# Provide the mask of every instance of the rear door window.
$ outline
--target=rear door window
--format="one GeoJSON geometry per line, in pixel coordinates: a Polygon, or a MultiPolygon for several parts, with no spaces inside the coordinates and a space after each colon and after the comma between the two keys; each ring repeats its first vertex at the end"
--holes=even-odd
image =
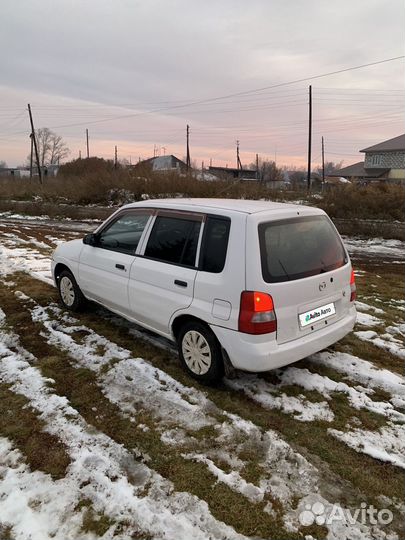
{"type": "Polygon", "coordinates": [[[328,218],[324,216],[308,216],[258,224],[261,258],[262,274],[265,282],[281,282],[299,279],[333,270],[347,264],[347,256],[341,240],[328,218]]]}
{"type": "Polygon", "coordinates": [[[225,263],[227,251],[230,227],[230,220],[226,218],[209,216],[206,221],[205,225],[200,260],[200,270],[213,273],[219,273],[223,270],[225,263]]]}
{"type": "Polygon", "coordinates": [[[144,256],[170,263],[194,267],[196,264],[196,259],[198,240],[202,221],[185,218],[161,216],[157,216],[146,247],[144,256]]]}

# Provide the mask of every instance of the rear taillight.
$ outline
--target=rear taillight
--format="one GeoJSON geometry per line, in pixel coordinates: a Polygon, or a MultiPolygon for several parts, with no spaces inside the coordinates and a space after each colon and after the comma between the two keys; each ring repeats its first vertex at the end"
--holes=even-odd
{"type": "Polygon", "coordinates": [[[357,294],[356,292],[355,275],[353,269],[351,273],[350,284],[351,294],[350,298],[350,302],[354,302],[356,299],[357,294]]]}
{"type": "Polygon", "coordinates": [[[274,332],[277,330],[277,322],[274,307],[273,299],[269,294],[253,291],[243,291],[241,295],[239,319],[238,324],[238,330],[241,332],[251,334],[264,334],[274,332]]]}

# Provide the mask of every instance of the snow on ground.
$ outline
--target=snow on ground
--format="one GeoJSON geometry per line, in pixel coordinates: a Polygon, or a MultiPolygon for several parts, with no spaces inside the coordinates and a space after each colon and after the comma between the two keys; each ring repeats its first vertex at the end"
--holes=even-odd
{"type": "MultiPolygon", "coordinates": [[[[60,438],[68,448],[71,462],[65,478],[55,481],[43,473],[29,470],[18,450],[6,439],[0,439],[0,476],[4,495],[0,499],[0,516],[4,510],[18,538],[27,539],[33,527],[42,527],[44,538],[77,538],[83,517],[82,512],[73,510],[81,498],[90,499],[96,512],[101,512],[125,527],[117,538],[124,538],[128,531],[139,531],[159,538],[240,538],[233,529],[213,518],[206,503],[187,493],[175,493],[172,484],[150,469],[136,457],[102,433],[96,433],[69,404],[66,399],[52,393],[52,382],[42,377],[32,357],[18,345],[18,338],[3,328],[0,332],[0,379],[12,385],[11,390],[26,396],[45,422],[47,430],[60,438]],[[126,473],[128,465],[135,472],[136,485],[130,484],[126,473]]],[[[266,500],[269,496],[282,505],[285,528],[294,531],[299,526],[298,511],[304,502],[330,504],[321,496],[320,487],[328,481],[318,469],[273,430],[264,431],[251,423],[217,408],[202,390],[184,385],[141,358],[134,358],[131,353],[86,327],[54,305],[43,308],[19,292],[18,297],[30,307],[32,318],[43,325],[43,334],[50,343],[69,354],[74,364],[93,370],[105,395],[140,432],[155,429],[168,447],[178,447],[184,458],[204,463],[215,479],[241,494],[250,502],[266,500]],[[244,478],[245,461],[240,456],[253,444],[261,457],[262,478],[255,485],[244,478]],[[197,430],[207,426],[215,430],[220,448],[208,447],[192,436],[197,430]],[[154,428],[144,425],[138,418],[141,409],[147,410],[155,420],[154,428]],[[293,508],[297,499],[302,499],[297,509],[293,508]]],[[[264,408],[280,410],[300,422],[322,420],[332,424],[334,417],[330,404],[335,392],[344,393],[354,409],[366,409],[385,417],[387,423],[377,431],[365,431],[349,422],[345,431],[329,429],[329,433],[355,450],[404,468],[404,430],[397,422],[405,420],[405,407],[404,378],[387,370],[377,368],[372,363],[346,353],[322,352],[307,359],[312,366],[325,365],[345,375],[347,382],[338,382],[304,368],[290,367],[275,372],[280,382],[274,385],[255,375],[239,374],[237,379],[227,381],[230,390],[239,390],[264,408]],[[302,394],[290,396],[284,387],[292,385],[320,393],[319,401],[314,402],[302,394]],[[388,402],[374,401],[373,394],[379,387],[392,395],[388,402]]],[[[51,284],[50,259],[24,242],[52,251],[44,242],[22,241],[15,230],[2,236],[0,248],[0,276],[22,270],[51,284]]],[[[355,332],[359,338],[368,340],[377,346],[401,353],[404,325],[391,323],[382,335],[371,330],[355,332]]],[[[365,255],[369,250],[402,259],[402,243],[376,239],[370,244],[354,239],[348,249],[365,255]]],[[[336,521],[329,527],[328,540],[383,538],[377,530],[372,532],[357,524],[344,532],[336,521]]],[[[383,326],[385,311],[358,301],[359,324],[370,327],[383,326]]],[[[121,320],[136,338],[149,339],[154,345],[170,349],[169,344],[121,320]]],[[[393,299],[391,305],[403,310],[405,302],[393,299]]],[[[54,245],[61,240],[49,234],[44,238],[54,245]]],[[[269,501],[264,511],[277,516],[269,501]]],[[[112,537],[116,525],[112,525],[106,537],[112,537]]],[[[115,324],[119,319],[112,315],[111,320],[115,324]]],[[[79,538],[88,539],[82,532],[79,538]]],[[[0,322],[4,316],[0,309],[0,322]]]]}
{"type": "Polygon", "coordinates": [[[356,301],[355,304],[357,311],[363,313],[370,311],[371,311],[376,314],[383,315],[384,315],[385,311],[380,308],[378,308],[360,301],[356,301]]]}
{"type": "Polygon", "coordinates": [[[346,394],[350,403],[354,409],[366,409],[375,413],[380,414],[393,419],[405,421],[405,414],[398,412],[391,403],[375,401],[369,396],[373,394],[373,389],[365,386],[358,386],[354,387],[342,382],[337,382],[325,376],[312,372],[305,368],[289,367],[277,373],[283,385],[297,385],[309,390],[316,390],[327,399],[330,400],[334,392],[346,394]]]}
{"type": "Polygon", "coordinates": [[[291,414],[295,419],[304,422],[310,422],[316,420],[324,420],[329,422],[334,419],[334,415],[326,401],[314,402],[310,401],[302,394],[296,397],[281,393],[279,387],[264,380],[256,375],[246,374],[239,374],[238,379],[227,380],[226,383],[230,388],[244,392],[249,397],[267,409],[278,409],[287,414],[291,414]]]}
{"type": "Polygon", "coordinates": [[[19,345],[17,336],[0,330],[0,381],[11,385],[11,390],[26,397],[45,423],[48,432],[58,437],[68,448],[71,461],[65,478],[54,482],[47,475],[31,472],[22,464],[20,474],[15,470],[20,457],[17,451],[11,463],[7,452],[12,448],[7,440],[1,439],[0,450],[2,478],[6,479],[0,499],[0,516],[23,538],[40,538],[32,535],[34,530],[41,531],[41,538],[77,539],[83,516],[78,515],[74,508],[81,500],[90,499],[95,511],[101,512],[114,521],[109,536],[110,538],[120,524],[125,533],[116,537],[126,538],[139,532],[152,534],[154,538],[170,538],[174,540],[196,538],[204,540],[208,537],[243,539],[232,528],[213,518],[206,503],[187,493],[178,493],[173,490],[172,484],[150,469],[121,446],[105,435],[94,431],[68,402],[66,398],[54,394],[49,385],[52,381],[43,377],[38,369],[29,365],[36,360],[19,345]],[[55,494],[59,495],[55,502],[48,503],[55,494]],[[127,476],[127,471],[131,471],[131,482],[127,476]]]}
{"type": "MultiPolygon", "coordinates": [[[[205,449],[200,447],[198,452],[184,452],[182,457],[205,463],[208,469],[218,481],[239,492],[250,501],[259,501],[268,494],[283,504],[283,510],[286,514],[285,525],[295,531],[300,523],[291,519],[292,504],[295,499],[310,495],[317,500],[324,500],[319,492],[320,478],[317,469],[296,451],[273,430],[262,433],[257,426],[234,415],[227,414],[228,420],[221,424],[215,423],[214,415],[223,413],[201,392],[194,388],[186,387],[144,360],[131,358],[130,353],[87,328],[89,335],[83,338],[83,344],[77,344],[71,336],[77,328],[83,331],[85,327],[66,326],[51,318],[46,310],[31,300],[33,320],[44,323],[45,335],[50,343],[64,349],[78,365],[87,367],[96,372],[105,396],[119,407],[123,414],[136,422],[137,409],[134,403],[134,396],[156,414],[162,434],[161,440],[170,445],[185,445],[192,434],[188,435],[178,429],[173,430],[173,425],[186,427],[189,431],[201,425],[213,425],[218,433],[217,440],[222,442],[222,457],[228,452],[228,462],[244,464],[231,455],[236,441],[246,436],[250,446],[253,441],[264,456],[260,465],[264,471],[259,486],[246,481],[238,470],[229,473],[220,468],[213,460],[219,455],[210,448],[205,449]],[[111,358],[120,359],[105,375],[99,369],[111,358]],[[183,415],[183,409],[193,420],[190,425],[183,415]],[[170,402],[162,395],[172,392],[170,402]],[[100,346],[106,351],[100,354],[96,352],[100,346]],[[146,388],[150,393],[145,396],[146,388]],[[172,402],[180,407],[173,407],[172,402]]],[[[357,524],[349,532],[365,540],[368,535],[362,536],[361,526],[357,524]]],[[[331,523],[329,538],[338,538],[336,531],[337,525],[331,523]]],[[[341,540],[352,536],[340,536],[341,540]]]]}
{"type": "Polygon", "coordinates": [[[22,220],[35,221],[37,220],[46,221],[50,219],[49,216],[45,215],[34,216],[18,214],[19,213],[14,213],[10,211],[3,211],[5,212],[0,212],[0,218],[4,218],[22,220]]]}
{"type": "Polygon", "coordinates": [[[230,488],[243,494],[246,498],[252,502],[259,502],[263,500],[265,494],[264,490],[248,482],[242,478],[238,471],[234,470],[228,473],[226,473],[221,469],[215,465],[215,463],[204,455],[199,453],[181,454],[186,459],[191,459],[205,464],[210,472],[221,482],[229,486],[230,488]]]}
{"type": "Polygon", "coordinates": [[[25,248],[10,248],[3,244],[0,247],[0,276],[11,274],[17,272],[25,271],[32,276],[49,284],[53,284],[50,265],[50,258],[33,249],[25,248]]]}
{"type": "Polygon", "coordinates": [[[382,320],[374,316],[367,313],[364,313],[359,311],[357,314],[357,318],[356,323],[367,327],[377,326],[381,324],[382,320]]]}
{"type": "Polygon", "coordinates": [[[389,332],[387,327],[387,332],[383,334],[379,334],[374,331],[357,331],[353,333],[360,339],[364,341],[370,342],[377,347],[381,348],[402,359],[405,359],[405,349],[403,345],[403,337],[399,339],[395,337],[389,332]]]}
{"type": "Polygon", "coordinates": [[[363,239],[354,237],[342,236],[344,243],[350,254],[367,256],[372,257],[381,257],[383,256],[397,259],[403,261],[405,258],[405,242],[400,240],[377,238],[363,239]]]}
{"type": "Polygon", "coordinates": [[[377,431],[368,431],[360,429],[356,429],[345,432],[329,428],[328,432],[357,451],[364,453],[376,459],[387,462],[405,469],[405,426],[392,423],[390,425],[384,426],[377,431]]]}
{"type": "Polygon", "coordinates": [[[380,388],[389,392],[395,397],[405,398],[405,377],[399,375],[388,370],[376,367],[370,362],[359,358],[348,353],[324,351],[311,356],[310,359],[311,363],[315,364],[325,365],[347,375],[348,379],[357,381],[369,387],[376,388],[380,388]]]}

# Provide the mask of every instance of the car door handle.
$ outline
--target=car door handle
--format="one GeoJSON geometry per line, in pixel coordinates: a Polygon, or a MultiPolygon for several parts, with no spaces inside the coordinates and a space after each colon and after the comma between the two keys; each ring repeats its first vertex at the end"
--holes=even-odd
{"type": "Polygon", "coordinates": [[[176,279],[174,280],[174,284],[175,284],[182,287],[187,287],[187,282],[176,279]]]}
{"type": "Polygon", "coordinates": [[[125,270],[125,266],[122,264],[117,264],[119,263],[115,264],[115,266],[116,268],[121,270],[125,270]]]}

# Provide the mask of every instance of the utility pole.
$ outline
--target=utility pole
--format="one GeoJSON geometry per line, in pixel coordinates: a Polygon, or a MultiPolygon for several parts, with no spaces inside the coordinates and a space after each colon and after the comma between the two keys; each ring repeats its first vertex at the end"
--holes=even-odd
{"type": "Polygon", "coordinates": [[[212,158],[210,158],[210,167],[212,167],[212,158]]]}
{"type": "Polygon", "coordinates": [[[310,84],[309,89],[309,118],[308,141],[308,155],[307,178],[307,188],[309,192],[311,188],[311,157],[312,135],[312,87],[310,84]]]}
{"type": "Polygon", "coordinates": [[[238,178],[239,176],[239,171],[243,170],[242,169],[242,164],[240,158],[240,153],[239,140],[236,141],[237,158],[237,162],[238,178]]]}
{"type": "Polygon", "coordinates": [[[86,131],[86,140],[87,154],[87,158],[89,158],[89,133],[87,128],[86,131]]]}
{"type": "Polygon", "coordinates": [[[115,144],[114,159],[114,168],[117,169],[118,162],[117,151],[117,147],[115,144]]]}
{"type": "Polygon", "coordinates": [[[30,104],[28,104],[28,110],[30,119],[31,129],[31,134],[33,141],[36,159],[39,177],[40,182],[42,185],[42,172],[41,170],[39,156],[37,144],[35,132],[32,115],[30,104]]]}
{"type": "Polygon", "coordinates": [[[189,143],[189,126],[187,123],[186,132],[186,162],[187,170],[188,172],[191,166],[190,152],[189,143]]]}
{"type": "Polygon", "coordinates": [[[322,135],[322,189],[323,191],[325,180],[325,169],[324,152],[324,138],[322,135]]]}
{"type": "Polygon", "coordinates": [[[260,155],[256,154],[256,180],[258,181],[260,180],[259,171],[259,156],[260,155]]]}
{"type": "Polygon", "coordinates": [[[32,180],[33,172],[33,136],[31,132],[30,137],[31,148],[30,153],[30,180],[32,180]]]}
{"type": "Polygon", "coordinates": [[[82,158],[81,151],[80,149],[79,151],[79,159],[81,159],[82,158]]]}

